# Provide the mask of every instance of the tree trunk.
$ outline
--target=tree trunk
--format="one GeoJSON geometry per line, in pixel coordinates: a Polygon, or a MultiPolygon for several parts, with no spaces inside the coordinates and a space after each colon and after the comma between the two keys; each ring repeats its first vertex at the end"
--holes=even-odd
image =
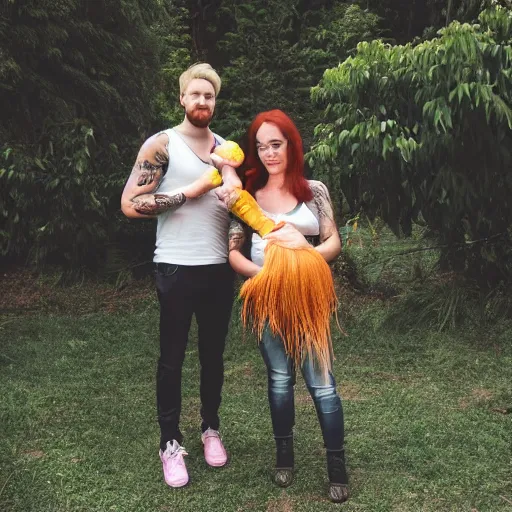
{"type": "Polygon", "coordinates": [[[448,26],[450,22],[451,11],[452,7],[452,0],[448,0],[447,5],[446,17],[446,21],[445,25],[448,26]]]}

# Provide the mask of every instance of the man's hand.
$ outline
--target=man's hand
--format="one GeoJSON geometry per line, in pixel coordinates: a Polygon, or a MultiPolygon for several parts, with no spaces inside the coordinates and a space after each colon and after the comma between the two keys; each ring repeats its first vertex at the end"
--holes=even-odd
{"type": "Polygon", "coordinates": [[[209,191],[214,189],[218,187],[222,183],[222,179],[217,169],[211,167],[206,171],[196,180],[192,184],[182,188],[183,192],[187,198],[196,198],[201,196],[209,191]]]}

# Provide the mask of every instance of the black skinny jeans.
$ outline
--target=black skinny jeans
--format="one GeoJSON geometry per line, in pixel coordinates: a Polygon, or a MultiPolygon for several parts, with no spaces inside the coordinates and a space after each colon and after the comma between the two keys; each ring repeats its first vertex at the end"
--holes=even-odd
{"type": "Polygon", "coordinates": [[[156,391],[158,420],[161,432],[161,446],[164,450],[166,442],[174,439],[181,444],[182,434],[179,429],[179,424],[181,409],[181,390],[182,370],[192,317],[195,313],[198,327],[198,347],[200,363],[200,390],[202,423],[201,428],[203,432],[208,428],[219,430],[219,419],[218,412],[221,401],[221,393],[224,377],[223,353],[232,309],[234,274],[229,264],[190,266],[160,263],[156,265],[156,284],[160,307],[160,357],[158,362],[156,391]]]}

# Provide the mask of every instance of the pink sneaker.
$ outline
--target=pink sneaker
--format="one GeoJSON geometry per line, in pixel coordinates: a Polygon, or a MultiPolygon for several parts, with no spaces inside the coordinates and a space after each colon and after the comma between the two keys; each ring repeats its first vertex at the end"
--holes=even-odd
{"type": "Polygon", "coordinates": [[[204,445],[204,454],[206,462],[211,466],[216,467],[223,467],[227,462],[227,454],[218,431],[208,428],[202,435],[202,441],[204,445]]]}
{"type": "Polygon", "coordinates": [[[189,479],[183,456],[188,454],[185,450],[177,441],[173,440],[172,445],[168,440],[165,452],[160,451],[159,454],[162,462],[165,482],[172,487],[180,487],[184,486],[188,483],[189,479]]]}

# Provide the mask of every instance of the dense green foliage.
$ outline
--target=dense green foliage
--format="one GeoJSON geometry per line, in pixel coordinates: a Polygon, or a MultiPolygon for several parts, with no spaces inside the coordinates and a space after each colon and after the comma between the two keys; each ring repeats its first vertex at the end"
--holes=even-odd
{"type": "Polygon", "coordinates": [[[378,19],[342,2],[330,2],[330,9],[320,5],[307,6],[296,0],[285,2],[239,2],[231,0],[192,4],[179,0],[142,2],[138,0],[90,3],[83,0],[56,1],[3,2],[0,13],[0,81],[0,100],[4,108],[0,125],[1,144],[0,163],[2,229],[2,256],[9,261],[24,261],[35,266],[53,262],[71,269],[98,268],[116,259],[133,260],[122,248],[143,223],[136,226],[119,217],[119,195],[140,142],[153,132],[180,121],[182,113],[178,103],[178,75],[192,62],[202,58],[213,63],[222,74],[224,82],[215,128],[227,136],[239,137],[252,117],[261,110],[280,106],[294,116],[308,138],[318,120],[309,100],[309,89],[319,79],[324,69],[343,60],[359,40],[371,37],[378,19]],[[337,23],[350,30],[340,36],[337,23]],[[318,38],[314,28],[317,24],[322,33],[318,38]]]}
{"type": "MultiPolygon", "coordinates": [[[[343,128],[356,123],[355,112],[339,115],[340,99],[322,99],[332,104],[327,113],[309,98],[311,88],[319,83],[326,69],[333,69],[352,55],[341,69],[353,68],[352,76],[362,76],[347,97],[361,102],[362,111],[377,118],[378,132],[351,154],[356,142],[351,135],[343,140],[351,149],[329,164],[329,172],[315,164],[314,173],[327,181],[339,206],[343,190],[355,215],[362,204],[407,235],[412,220],[419,220],[420,199],[414,199],[414,209],[400,180],[414,166],[433,167],[443,160],[443,176],[457,176],[458,184],[441,183],[440,177],[428,191],[432,200],[427,209],[422,202],[422,217],[443,244],[476,242],[467,246],[476,270],[494,258],[496,279],[508,275],[501,262],[508,252],[502,236],[510,224],[505,202],[478,201],[472,196],[477,175],[479,198],[506,194],[506,148],[510,135],[506,117],[511,82],[506,70],[509,43],[505,26],[499,35],[492,31],[498,22],[483,14],[482,25],[491,27],[490,35],[474,26],[454,23],[435,39],[435,32],[452,20],[472,21],[488,2],[475,0],[356,1],[324,0],[220,0],[192,2],[173,0],[90,2],[83,0],[11,0],[0,3],[0,168],[1,256],[8,262],[25,262],[34,267],[54,262],[67,270],[128,268],[150,258],[153,222],[130,222],[119,214],[119,197],[139,145],[148,135],[181,121],[177,78],[193,62],[206,59],[221,73],[223,84],[213,128],[224,136],[240,140],[251,118],[259,111],[277,107],[287,111],[299,124],[307,150],[313,142],[315,126],[331,119],[343,119],[343,128]],[[394,177],[384,182],[390,200],[385,209],[368,199],[368,192],[358,180],[347,180],[349,165],[353,176],[365,174],[370,160],[374,172],[394,177]],[[471,151],[488,155],[475,175],[475,159],[461,144],[478,134],[484,121],[488,136],[469,146],[471,151]],[[382,86],[374,81],[388,69],[396,72],[397,78],[382,86]],[[443,64],[437,50],[451,40],[456,42],[446,50],[453,62],[443,64]],[[470,165],[456,175],[449,170],[460,161],[460,153],[470,165]],[[381,138],[387,146],[386,158],[372,146],[381,138]],[[453,216],[451,191],[457,189],[458,212],[453,216]],[[465,217],[464,202],[480,218],[465,217]],[[370,79],[364,78],[364,67],[371,67],[370,79]],[[385,45],[410,41],[415,43],[393,47],[385,45]],[[490,71],[477,77],[479,65],[490,71]],[[489,245],[477,240],[496,236],[489,245]],[[398,157],[398,146],[409,161],[398,157]],[[462,176],[472,187],[462,186],[462,176]],[[453,125],[446,125],[447,111],[453,125]],[[364,60],[376,56],[376,63],[364,60]]],[[[329,71],[315,95],[327,94],[329,71]]]]}
{"type": "Polygon", "coordinates": [[[337,67],[326,71],[321,84],[313,90],[313,99],[326,106],[326,116],[329,121],[317,127],[318,141],[310,156],[310,163],[340,182],[340,186],[353,210],[362,209],[371,216],[381,216],[397,234],[410,235],[412,221],[428,226],[430,236],[436,239],[442,248],[441,265],[446,269],[465,272],[483,284],[495,285],[510,281],[512,273],[512,203],[512,110],[512,12],[500,6],[482,12],[476,25],[454,22],[440,31],[438,37],[416,45],[390,46],[379,41],[358,44],[358,53],[337,67]]]}
{"type": "Polygon", "coordinates": [[[20,1],[2,2],[0,40],[2,61],[0,66],[2,117],[0,128],[2,144],[2,215],[5,221],[2,233],[2,254],[11,258],[26,258],[33,264],[48,262],[78,266],[86,264],[92,266],[102,261],[108,231],[112,229],[106,222],[119,195],[119,173],[125,176],[133,152],[132,145],[154,120],[150,109],[155,78],[159,72],[157,55],[160,43],[151,30],[152,18],[158,13],[165,14],[158,1],[144,2],[137,1],[89,2],[84,0],[20,1]]]}
{"type": "Polygon", "coordinates": [[[382,20],[383,36],[388,40],[404,43],[418,38],[433,37],[437,29],[448,24],[455,19],[463,22],[472,21],[478,17],[478,13],[493,2],[488,0],[367,0],[366,5],[380,16],[382,20]]]}
{"type": "Polygon", "coordinates": [[[320,111],[312,106],[309,97],[309,88],[317,83],[325,69],[343,60],[361,39],[366,39],[375,34],[378,18],[374,15],[365,13],[357,6],[335,1],[331,9],[320,9],[300,12],[300,0],[277,0],[241,3],[234,0],[225,0],[218,12],[217,23],[226,23],[229,28],[219,41],[220,51],[229,58],[229,65],[223,69],[223,78],[226,89],[219,102],[219,127],[222,132],[238,138],[245,130],[248,122],[259,112],[275,108],[279,108],[289,113],[295,120],[304,136],[306,146],[310,141],[314,127],[319,121],[320,111]]]}

